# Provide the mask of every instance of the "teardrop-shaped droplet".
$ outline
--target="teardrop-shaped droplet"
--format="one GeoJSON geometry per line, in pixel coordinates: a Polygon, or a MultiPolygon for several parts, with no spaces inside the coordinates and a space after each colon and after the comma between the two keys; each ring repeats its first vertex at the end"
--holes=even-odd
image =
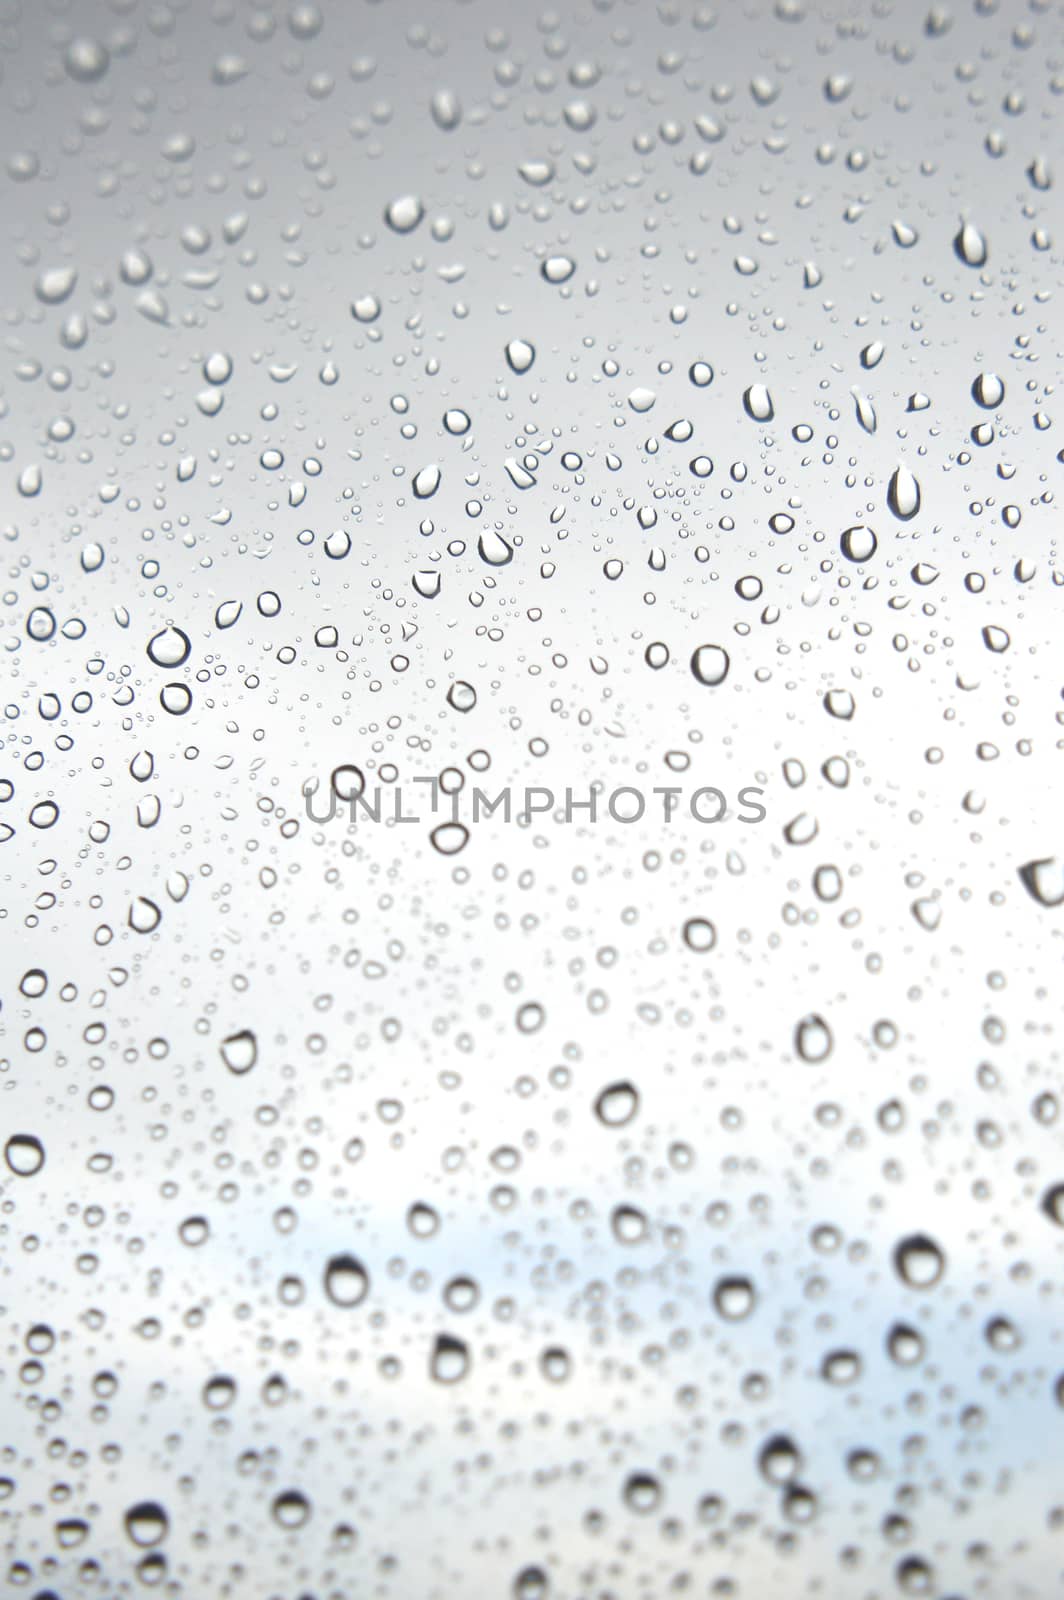
{"type": "Polygon", "coordinates": [[[1048,908],[1064,905],[1064,861],[1055,857],[1030,860],[1019,868],[1019,876],[1026,890],[1037,903],[1048,908]]]}
{"type": "Polygon", "coordinates": [[[499,533],[492,529],[487,529],[478,537],[478,555],[488,566],[501,567],[508,565],[514,558],[514,549],[499,533]]]}
{"type": "Polygon", "coordinates": [[[977,227],[969,221],[965,221],[955,236],[953,242],[954,250],[959,260],[969,267],[978,268],[986,263],[988,252],[987,241],[977,227]]]}
{"type": "Polygon", "coordinates": [[[162,915],[161,910],[155,902],[144,896],[139,896],[131,904],[128,915],[128,923],[131,929],[142,934],[149,934],[160,925],[162,915]]]}
{"type": "Polygon", "coordinates": [[[191,652],[191,642],[188,635],[180,628],[170,625],[152,637],[146,647],[149,658],[155,665],[170,669],[182,665],[188,658],[191,652]]]}
{"type": "Polygon", "coordinates": [[[536,353],[534,346],[522,339],[514,339],[507,344],[505,352],[507,361],[512,371],[517,374],[522,374],[528,371],[534,363],[536,353]]]}
{"type": "Polygon", "coordinates": [[[888,507],[899,520],[908,521],[918,514],[921,504],[921,491],[918,481],[910,470],[904,465],[899,465],[890,478],[887,493],[888,507]]]}
{"type": "Polygon", "coordinates": [[[441,480],[441,471],[437,464],[429,464],[418,471],[413,480],[412,486],[415,497],[419,499],[426,499],[432,497],[438,490],[441,480]]]}

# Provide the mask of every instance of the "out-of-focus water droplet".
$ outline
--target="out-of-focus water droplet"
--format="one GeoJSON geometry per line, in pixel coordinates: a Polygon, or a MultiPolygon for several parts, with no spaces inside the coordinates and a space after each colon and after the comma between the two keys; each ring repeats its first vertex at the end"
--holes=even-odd
{"type": "Polygon", "coordinates": [[[919,1289],[926,1289],[935,1286],[944,1274],[946,1263],[942,1249],[928,1234],[915,1233],[902,1238],[896,1245],[893,1254],[893,1262],[897,1274],[908,1287],[919,1289]]]}
{"type": "Polygon", "coordinates": [[[440,88],[433,94],[430,104],[432,118],[441,131],[450,132],[458,127],[462,118],[462,108],[457,94],[449,88],[440,88]]]}
{"type": "Polygon", "coordinates": [[[10,1172],[19,1178],[31,1177],[40,1172],[45,1163],[46,1155],[44,1145],[36,1136],[19,1132],[7,1139],[4,1149],[5,1161],[10,1172]]]}
{"type": "Polygon", "coordinates": [[[799,1021],[795,1030],[794,1047],[798,1056],[807,1063],[818,1063],[827,1059],[833,1049],[833,1040],[831,1030],[824,1018],[818,1014],[811,1013],[799,1021]]]}
{"type": "Polygon", "coordinates": [[[466,1378],[471,1370],[472,1362],[469,1348],[465,1342],[450,1334],[438,1334],[435,1338],[430,1358],[430,1376],[436,1382],[443,1384],[455,1384],[466,1378]]]}
{"type": "Polygon", "coordinates": [[[978,228],[969,221],[964,221],[953,241],[954,251],[960,261],[969,267],[978,268],[986,263],[988,256],[988,246],[985,238],[978,228]]]}
{"type": "Polygon", "coordinates": [[[450,856],[459,853],[469,841],[470,831],[463,823],[454,821],[441,824],[431,831],[430,840],[433,846],[441,855],[450,856]]]}
{"type": "Polygon", "coordinates": [[[247,1073],[256,1065],[258,1058],[258,1045],[256,1033],[249,1029],[242,1029],[228,1036],[221,1042],[220,1051],[224,1063],[231,1073],[239,1076],[247,1073]]]}
{"type": "Polygon", "coordinates": [[[682,934],[685,944],[696,953],[707,953],[715,947],[717,938],[715,924],[703,917],[695,917],[687,920],[683,925],[682,934]]]}
{"type": "Polygon", "coordinates": [[[412,232],[422,220],[425,214],[423,203],[417,195],[407,194],[393,199],[386,207],[384,217],[389,227],[398,234],[406,234],[412,232]]]}
{"type": "Polygon", "coordinates": [[[633,1119],[638,1112],[640,1101],[639,1092],[629,1080],[619,1080],[606,1086],[598,1095],[595,1102],[595,1113],[606,1126],[617,1127],[623,1126],[633,1119]]]}
{"type": "Polygon", "coordinates": [[[717,1312],[725,1321],[734,1322],[744,1320],[751,1315],[757,1305],[757,1295],[753,1282],[746,1276],[736,1275],[723,1277],[717,1281],[712,1293],[713,1305],[717,1312]]]}
{"type": "Polygon", "coordinates": [[[370,1279],[365,1267],[359,1258],[349,1253],[340,1253],[331,1257],[326,1264],[323,1279],[325,1293],[332,1304],[344,1309],[352,1308],[360,1304],[367,1296],[370,1286],[370,1279]]]}
{"type": "Polygon", "coordinates": [[[151,1548],[162,1542],[169,1532],[169,1517],[163,1506],[155,1501],[141,1501],[128,1509],[124,1519],[126,1531],[132,1543],[141,1548],[151,1548]]]}
{"type": "Polygon", "coordinates": [[[650,1473],[636,1472],[629,1475],[625,1482],[622,1494],[624,1502],[628,1509],[638,1514],[645,1515],[657,1510],[663,1498],[663,1491],[660,1481],[650,1473]]]}
{"type": "Polygon", "coordinates": [[[1028,893],[1039,905],[1049,908],[1064,904],[1064,862],[1056,856],[1030,860],[1019,868],[1020,879],[1028,893]]]}

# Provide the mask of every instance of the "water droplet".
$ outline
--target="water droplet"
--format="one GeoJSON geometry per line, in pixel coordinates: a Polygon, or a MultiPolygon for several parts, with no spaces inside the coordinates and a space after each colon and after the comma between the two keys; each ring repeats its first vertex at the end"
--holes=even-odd
{"type": "Polygon", "coordinates": [[[916,1233],[903,1238],[894,1248],[893,1261],[896,1272],[905,1284],[912,1288],[923,1289],[932,1287],[938,1283],[944,1272],[946,1264],[944,1254],[936,1242],[926,1234],[916,1233]]]}
{"type": "Polygon", "coordinates": [[[507,361],[512,371],[516,374],[522,374],[528,371],[534,363],[536,353],[534,346],[522,339],[514,339],[507,344],[505,352],[507,361]]]}
{"type": "Polygon", "coordinates": [[[705,644],[695,649],[690,662],[691,670],[697,681],[706,686],[718,686],[724,682],[730,669],[730,659],[726,650],[721,646],[714,644],[705,644]]]}
{"type": "Polygon", "coordinates": [[[660,1506],[663,1496],[662,1486],[657,1478],[647,1472],[633,1472],[626,1480],[622,1492],[625,1505],[634,1512],[644,1515],[654,1512],[660,1506]]]}
{"type": "Polygon", "coordinates": [[[696,917],[686,921],[682,931],[684,941],[692,951],[699,953],[707,953],[715,947],[717,936],[714,924],[706,918],[696,917]]]}
{"type": "Polygon", "coordinates": [[[746,389],[743,396],[744,408],[751,419],[761,423],[771,421],[774,416],[774,407],[770,391],[763,384],[754,384],[746,389]]]}
{"type": "Polygon", "coordinates": [[[170,625],[152,637],[146,648],[149,658],[155,665],[170,669],[180,666],[187,660],[191,652],[191,642],[189,636],[180,628],[170,625]]]}
{"type": "Polygon", "coordinates": [[[456,854],[462,850],[468,842],[470,836],[469,829],[461,822],[446,822],[436,827],[430,834],[430,840],[434,848],[441,854],[447,856],[456,854]]]}
{"type": "Polygon", "coordinates": [[[134,1544],[141,1548],[149,1548],[157,1545],[165,1539],[169,1530],[169,1517],[162,1505],[155,1501],[142,1501],[128,1508],[124,1519],[127,1535],[134,1544]]]}
{"type": "Polygon", "coordinates": [[[36,1175],[42,1168],[46,1159],[44,1146],[37,1137],[29,1134],[17,1134],[10,1137],[5,1144],[4,1155],[9,1170],[17,1177],[30,1177],[36,1175]]]}
{"type": "Polygon", "coordinates": [[[712,1292],[712,1300],[717,1313],[725,1320],[731,1322],[744,1320],[754,1312],[757,1301],[756,1291],[751,1280],[744,1276],[727,1276],[718,1280],[712,1292]]]}
{"type": "Polygon", "coordinates": [[[472,1363],[468,1346],[461,1340],[448,1334],[438,1334],[435,1339],[430,1360],[430,1377],[441,1384],[452,1384],[462,1381],[469,1373],[472,1363]]]}
{"type": "Polygon", "coordinates": [[[954,250],[959,260],[968,266],[978,268],[986,263],[988,252],[986,240],[980,231],[970,221],[965,221],[954,238],[953,243],[954,250]]]}
{"type": "Polygon", "coordinates": [[[243,1029],[228,1036],[221,1042],[220,1051],[224,1063],[229,1070],[236,1075],[242,1075],[250,1070],[256,1065],[258,1057],[257,1035],[251,1029],[243,1029]]]}
{"type": "Polygon", "coordinates": [[[826,1059],[830,1054],[833,1047],[832,1032],[823,1017],[815,1013],[810,1013],[799,1022],[795,1030],[794,1039],[794,1048],[800,1058],[809,1063],[817,1063],[826,1059]]]}
{"type": "Polygon", "coordinates": [[[1019,868],[1019,876],[1026,890],[1037,903],[1048,908],[1064,904],[1064,861],[1053,856],[1029,861],[1019,868]]]}
{"type": "Polygon", "coordinates": [[[311,1503],[301,1491],[291,1489],[279,1493],[272,1502],[271,1511],[275,1521],[283,1528],[290,1531],[298,1530],[307,1524],[311,1515],[311,1503]]]}
{"type": "Polygon", "coordinates": [[[843,555],[849,560],[856,563],[866,562],[874,556],[878,542],[875,532],[868,527],[857,525],[845,530],[841,537],[840,544],[843,555]]]}
{"type": "Polygon", "coordinates": [[[370,1284],[369,1276],[361,1260],[349,1253],[341,1253],[330,1258],[326,1265],[323,1278],[326,1295],[333,1304],[341,1308],[352,1308],[360,1304],[368,1295],[370,1284]]]}
{"type": "Polygon", "coordinates": [[[629,1080],[619,1080],[608,1085],[601,1091],[596,1099],[594,1108],[596,1114],[605,1125],[611,1127],[621,1127],[633,1119],[638,1112],[640,1104],[639,1092],[629,1080]]]}
{"type": "Polygon", "coordinates": [[[409,194],[398,197],[390,202],[384,213],[385,221],[392,230],[400,234],[407,234],[414,230],[424,217],[424,206],[417,196],[409,194]]]}
{"type": "Polygon", "coordinates": [[[162,916],[161,910],[155,902],[144,896],[138,896],[130,906],[128,914],[128,926],[139,934],[149,934],[159,926],[162,916]]]}
{"type": "Polygon", "coordinates": [[[918,514],[921,504],[921,492],[919,482],[907,467],[901,465],[896,468],[889,481],[887,493],[888,507],[899,520],[908,521],[918,514]]]}

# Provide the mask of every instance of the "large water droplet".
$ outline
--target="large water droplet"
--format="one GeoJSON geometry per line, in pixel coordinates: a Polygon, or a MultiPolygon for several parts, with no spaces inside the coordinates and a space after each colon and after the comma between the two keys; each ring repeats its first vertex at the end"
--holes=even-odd
{"type": "Polygon", "coordinates": [[[690,664],[692,672],[697,681],[707,686],[717,686],[724,682],[730,669],[730,659],[726,650],[721,646],[714,644],[704,644],[696,649],[692,655],[690,664]]]}

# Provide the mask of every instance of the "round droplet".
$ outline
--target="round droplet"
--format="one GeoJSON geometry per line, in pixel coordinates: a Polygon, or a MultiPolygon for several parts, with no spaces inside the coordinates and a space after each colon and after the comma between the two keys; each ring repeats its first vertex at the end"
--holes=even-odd
{"type": "Polygon", "coordinates": [[[364,1300],[369,1290],[370,1282],[368,1273],[360,1260],[349,1252],[333,1256],[327,1263],[324,1274],[324,1286],[326,1294],[333,1304],[344,1309],[357,1306],[364,1300]]]}
{"type": "Polygon", "coordinates": [[[648,1236],[648,1222],[644,1213],[634,1206],[623,1204],[614,1208],[611,1214],[611,1225],[614,1236],[619,1243],[626,1245],[633,1245],[643,1242],[648,1236]]]}
{"type": "Polygon", "coordinates": [[[291,1531],[300,1529],[309,1521],[311,1514],[311,1505],[306,1496],[298,1490],[286,1490],[277,1495],[273,1500],[271,1510],[275,1521],[284,1529],[291,1531]]]}
{"type": "Polygon", "coordinates": [[[758,1457],[759,1470],[767,1482],[776,1485],[787,1484],[797,1476],[802,1466],[802,1454],[789,1436],[778,1434],[770,1437],[761,1448],[758,1457]]]}
{"type": "Polygon", "coordinates": [[[623,1490],[623,1501],[629,1509],[639,1514],[650,1514],[658,1508],[663,1498],[663,1491],[659,1480],[651,1474],[643,1472],[634,1472],[626,1479],[623,1490]]]}
{"type": "Polygon", "coordinates": [[[910,1287],[920,1289],[930,1288],[939,1282],[945,1269],[945,1257],[937,1243],[929,1235],[918,1233],[903,1238],[895,1247],[893,1254],[894,1267],[902,1281],[910,1287]]]}
{"type": "Polygon", "coordinates": [[[704,644],[696,649],[692,655],[690,664],[692,672],[697,681],[706,686],[717,686],[724,682],[730,669],[730,659],[726,650],[721,646],[714,644],[704,644]]]}
{"type": "Polygon", "coordinates": [[[477,703],[477,696],[475,688],[465,680],[457,680],[451,684],[446,696],[448,704],[455,710],[464,713],[471,711],[477,703]]]}
{"type": "Polygon", "coordinates": [[[398,197],[390,202],[385,211],[384,216],[389,227],[398,234],[406,234],[414,230],[424,217],[424,206],[417,196],[409,194],[398,197]]]}
{"type": "Polygon", "coordinates": [[[635,1086],[627,1080],[619,1080],[607,1085],[599,1094],[594,1104],[595,1113],[607,1127],[621,1127],[631,1121],[639,1111],[640,1095],[635,1086]]]}
{"type": "Polygon", "coordinates": [[[76,82],[89,83],[97,81],[104,76],[110,63],[110,54],[101,42],[80,36],[73,40],[67,47],[64,57],[64,66],[68,76],[76,82]]]}
{"type": "Polygon", "coordinates": [[[163,1542],[169,1530],[169,1517],[162,1505],[154,1501],[142,1501],[128,1508],[124,1519],[126,1531],[131,1541],[140,1548],[149,1548],[163,1542]]]}
{"type": "Polygon", "coordinates": [[[441,854],[447,856],[454,855],[460,852],[468,842],[470,836],[469,829],[461,822],[445,822],[430,832],[430,840],[434,848],[441,854]]]}
{"type": "Polygon", "coordinates": [[[364,773],[356,764],[346,763],[333,768],[330,778],[330,785],[337,798],[343,802],[350,803],[364,792],[366,785],[364,773]]]}
{"type": "Polygon", "coordinates": [[[46,1159],[44,1146],[37,1137],[29,1134],[15,1134],[6,1141],[4,1152],[6,1164],[11,1172],[17,1177],[32,1177],[42,1169],[46,1159]]]}
{"type": "Polygon", "coordinates": [[[436,1335],[430,1360],[430,1376],[437,1382],[444,1384],[451,1384],[459,1382],[467,1376],[471,1368],[471,1356],[467,1345],[461,1340],[446,1334],[436,1335]]]}
{"type": "Polygon", "coordinates": [[[858,525],[845,530],[841,537],[840,545],[843,555],[849,560],[856,563],[868,562],[877,550],[877,537],[870,528],[858,525]]]}
{"type": "Polygon", "coordinates": [[[909,1324],[897,1322],[892,1325],[887,1334],[886,1345],[889,1356],[897,1364],[903,1366],[915,1365],[924,1358],[925,1344],[922,1334],[909,1324]]]}
{"type": "Polygon", "coordinates": [[[978,375],[972,385],[972,395],[977,404],[985,409],[996,409],[1002,404],[1005,394],[1005,383],[995,372],[985,372],[978,375]]]}
{"type": "Polygon", "coordinates": [[[684,923],[682,932],[684,941],[691,950],[697,953],[707,953],[715,947],[717,937],[715,925],[704,917],[693,917],[684,923]]]}
{"type": "Polygon", "coordinates": [[[727,1321],[741,1321],[750,1315],[755,1308],[757,1299],[755,1287],[750,1279],[744,1276],[729,1276],[720,1279],[715,1286],[712,1295],[713,1305],[720,1316],[727,1321]]]}

